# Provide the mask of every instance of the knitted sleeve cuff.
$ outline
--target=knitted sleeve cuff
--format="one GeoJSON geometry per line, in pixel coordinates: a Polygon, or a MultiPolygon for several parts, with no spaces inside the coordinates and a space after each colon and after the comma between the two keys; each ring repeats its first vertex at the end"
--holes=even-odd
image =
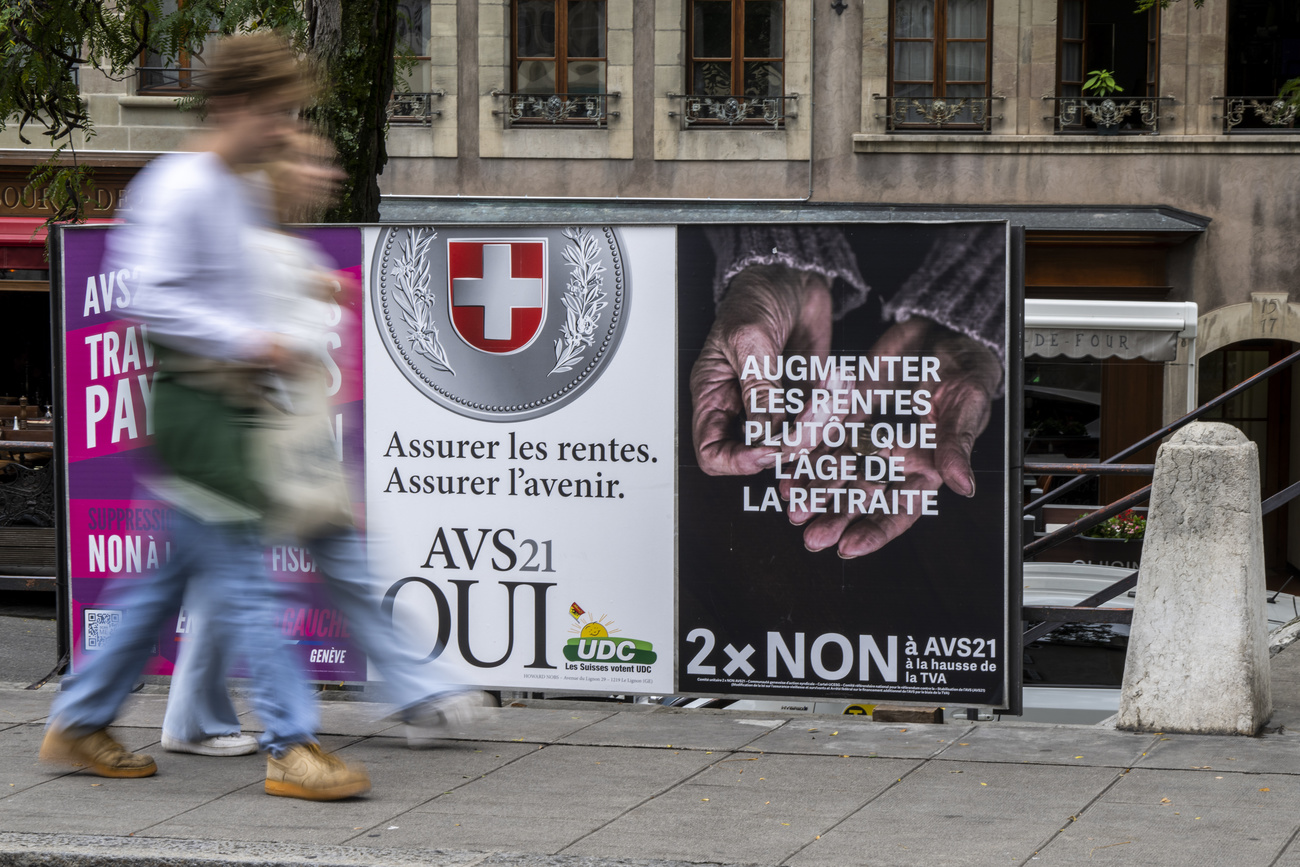
{"type": "Polygon", "coordinates": [[[815,226],[735,225],[705,228],[706,235],[715,253],[716,267],[713,288],[715,305],[720,302],[732,279],[743,270],[753,265],[783,265],[795,270],[820,274],[831,284],[834,316],[836,320],[865,303],[869,290],[860,273],[855,256],[839,228],[815,226]]]}
{"type": "Polygon", "coordinates": [[[980,343],[993,352],[1004,366],[1006,357],[1005,227],[999,225],[973,227],[958,238],[949,237],[934,243],[922,265],[882,308],[886,320],[901,322],[916,317],[927,318],[980,343]]]}

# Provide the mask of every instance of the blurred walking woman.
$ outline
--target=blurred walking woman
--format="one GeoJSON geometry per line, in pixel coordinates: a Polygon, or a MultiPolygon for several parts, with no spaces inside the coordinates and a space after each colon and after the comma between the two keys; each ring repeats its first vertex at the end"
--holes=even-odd
{"type": "MultiPolygon", "coordinates": [[[[334,301],[340,282],[314,244],[285,227],[289,223],[315,222],[334,198],[344,175],[336,166],[332,144],[318,136],[301,131],[291,137],[282,158],[262,168],[270,189],[279,227],[254,229],[249,244],[259,281],[258,293],[265,318],[295,350],[299,363],[282,368],[267,377],[268,405],[254,439],[254,456],[267,501],[268,543],[301,545],[308,549],[334,602],[347,618],[350,635],[382,673],[388,698],[398,705],[398,717],[408,724],[408,744],[425,747],[441,731],[470,721],[484,701],[481,693],[445,684],[441,665],[420,662],[403,649],[384,613],[368,568],[364,543],[352,519],[350,490],[334,440],[328,396],[330,382],[327,335],[347,313],[334,301]]],[[[199,612],[199,634],[181,650],[164,725],[164,747],[174,742],[182,752],[205,752],[192,747],[217,734],[237,732],[240,726],[224,685],[228,643],[204,630],[202,612],[210,604],[199,591],[186,602],[199,612]]]]}
{"type": "Polygon", "coordinates": [[[138,270],[141,279],[130,312],[148,327],[160,363],[153,387],[154,453],[164,471],[150,485],[150,493],[173,509],[172,558],[158,570],[129,583],[118,605],[126,612],[122,626],[55,698],[41,753],[43,760],[85,766],[103,777],[146,777],[157,772],[153,757],[126,750],[106,733],[151,652],[160,627],[177,610],[187,586],[211,593],[215,601],[207,608],[207,631],[229,652],[235,647],[249,661],[253,706],[266,728],[260,742],[267,755],[267,793],[313,799],[334,799],[365,793],[370,785],[365,771],[322,752],[315,739],[316,712],[302,676],[275,629],[273,588],[262,558],[262,520],[268,504],[250,460],[252,424],[265,404],[263,382],[299,365],[292,341],[269,326],[256,293],[249,292],[249,233],[265,219],[259,196],[233,169],[274,155],[296,130],[296,117],[310,90],[301,66],[284,40],[269,34],[247,34],[224,40],[204,74],[210,128],[191,143],[192,152],[159,157],[131,183],[125,225],[111,232],[108,244],[113,267],[138,270]]]}

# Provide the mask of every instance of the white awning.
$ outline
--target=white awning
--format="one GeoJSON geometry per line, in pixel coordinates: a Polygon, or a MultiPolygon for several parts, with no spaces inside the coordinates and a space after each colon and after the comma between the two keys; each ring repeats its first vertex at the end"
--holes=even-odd
{"type": "Polygon", "coordinates": [[[1024,356],[1042,357],[1147,359],[1154,361],[1171,361],[1175,359],[1179,338],[1195,338],[1197,325],[1197,305],[1191,302],[1130,302],[1074,300],[1026,299],[1024,356]]]}

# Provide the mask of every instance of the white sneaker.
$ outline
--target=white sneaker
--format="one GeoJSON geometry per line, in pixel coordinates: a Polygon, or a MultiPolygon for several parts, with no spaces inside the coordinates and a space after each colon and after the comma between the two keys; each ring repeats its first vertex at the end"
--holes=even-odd
{"type": "Polygon", "coordinates": [[[255,737],[243,733],[212,737],[196,742],[189,742],[163,733],[161,744],[165,751],[220,757],[247,755],[259,751],[258,743],[255,737]]]}
{"type": "Polygon", "coordinates": [[[405,728],[408,747],[414,749],[425,749],[436,745],[437,739],[464,728],[483,716],[484,707],[488,704],[488,695],[479,691],[467,691],[438,697],[415,709],[405,728]]]}

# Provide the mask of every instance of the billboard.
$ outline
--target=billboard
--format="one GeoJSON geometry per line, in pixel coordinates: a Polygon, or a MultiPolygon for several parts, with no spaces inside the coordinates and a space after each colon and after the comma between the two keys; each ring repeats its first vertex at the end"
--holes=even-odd
{"type": "MultiPolygon", "coordinates": [[[[86,226],[59,230],[59,283],[56,346],[60,347],[60,440],[63,475],[61,539],[66,554],[63,590],[69,606],[72,672],[101,648],[124,615],[114,590],[114,581],[134,581],[173,556],[168,530],[172,512],[167,504],[150,496],[142,481],[153,469],[147,449],[152,431],[149,400],[155,371],[155,354],[145,327],[131,320],[131,302],[135,276],[127,270],[111,270],[104,254],[109,228],[86,226]]],[[[284,640],[296,646],[305,670],[313,678],[337,681],[366,680],[367,662],[361,651],[350,643],[346,615],[332,606],[306,549],[287,544],[269,546],[265,554],[268,570],[281,585],[283,605],[278,621],[284,640]]],[[[358,291],[340,295],[333,330],[325,337],[333,368],[330,397],[340,457],[360,477],[362,452],[361,297],[358,291]]],[[[311,235],[333,268],[361,282],[361,232],[354,228],[313,229],[311,235]]],[[[145,673],[171,675],[180,645],[201,626],[182,609],[158,637],[157,650],[145,673]]]]}
{"type": "MultiPolygon", "coordinates": [[[[311,230],[336,264],[363,284],[338,334],[340,442],[358,480],[377,598],[410,650],[454,683],[539,692],[881,700],[996,707],[1012,701],[1010,660],[1017,649],[1010,563],[1018,563],[1018,500],[1008,474],[1017,441],[1007,395],[1019,394],[1019,342],[1006,223],[583,225],[389,225],[311,230]]],[[[68,543],[76,653],[92,653],[118,615],[103,600],[106,579],[149,567],[150,532],[164,540],[167,510],[134,494],[148,435],[149,349],[114,285],[129,293],[130,275],[101,274],[103,231],[64,232],[62,299],[68,543]]],[[[297,595],[281,620],[286,639],[344,648],[346,615],[319,599],[306,552],[286,547],[268,552],[268,565],[297,595]]],[[[309,668],[320,679],[365,680],[370,673],[356,650],[317,666],[305,645],[309,668]]],[[[183,622],[162,637],[155,672],[167,673],[183,622]]]]}
{"type": "Polygon", "coordinates": [[[1005,702],[1010,634],[1007,565],[1017,549],[1011,539],[1018,514],[1006,481],[1013,446],[1003,394],[1018,389],[1008,308],[1008,230],[1005,224],[766,225],[683,227],[679,230],[678,275],[680,368],[678,378],[679,466],[678,691],[690,695],[846,698],[1001,706],[1005,702]]]}
{"type": "Polygon", "coordinates": [[[369,270],[367,333],[366,494],[372,563],[398,626],[415,639],[417,655],[441,661],[459,682],[545,692],[586,691],[665,694],[673,691],[674,371],[674,292],[675,229],[662,227],[402,227],[366,229],[369,270]]]}

